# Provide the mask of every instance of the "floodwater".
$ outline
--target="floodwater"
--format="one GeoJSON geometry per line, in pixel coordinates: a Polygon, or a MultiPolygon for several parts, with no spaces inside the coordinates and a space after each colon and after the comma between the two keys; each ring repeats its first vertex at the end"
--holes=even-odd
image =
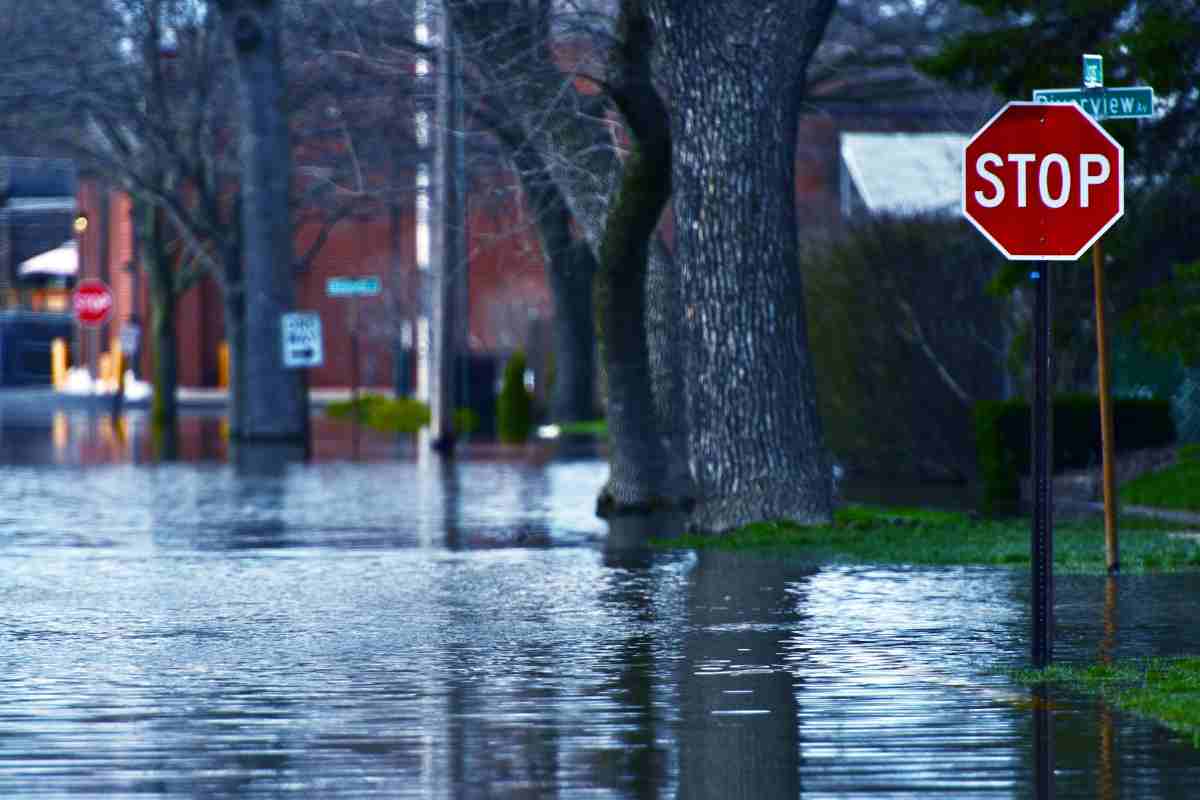
{"type": "MultiPolygon", "coordinates": [[[[376,439],[354,443],[341,429],[318,426],[314,462],[285,464],[267,458],[226,465],[218,419],[185,419],[181,463],[155,464],[138,415],[116,426],[99,412],[48,411],[0,417],[0,797],[631,797],[635,798],[980,797],[1174,798],[1192,796],[1200,785],[1200,752],[1176,735],[1071,694],[1035,700],[995,670],[1026,663],[1028,585],[1025,573],[990,569],[831,566],[762,554],[651,552],[631,545],[646,531],[608,531],[590,512],[607,469],[597,458],[479,448],[449,465],[422,455],[411,443],[376,439]]],[[[1197,652],[1200,577],[1063,578],[1059,582],[1058,657],[1069,660],[1197,652]]]]}

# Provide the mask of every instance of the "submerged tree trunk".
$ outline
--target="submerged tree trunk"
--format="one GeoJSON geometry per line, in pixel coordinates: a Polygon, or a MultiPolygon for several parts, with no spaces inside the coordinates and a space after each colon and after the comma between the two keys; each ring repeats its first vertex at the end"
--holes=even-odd
{"type": "Polygon", "coordinates": [[[282,315],[294,307],[292,234],[289,206],[291,156],[284,95],[284,78],[280,37],[282,12],[279,0],[220,0],[223,21],[235,54],[241,127],[239,149],[242,172],[242,219],[243,293],[226,291],[226,317],[231,367],[231,394],[242,394],[239,421],[230,427],[234,435],[249,440],[306,440],[308,419],[308,398],[303,389],[299,371],[283,366],[282,315]]]}
{"type": "Polygon", "coordinates": [[[177,423],[178,360],[176,307],[177,291],[175,270],[166,247],[161,212],[152,202],[142,199],[135,199],[135,229],[141,264],[148,277],[151,301],[148,337],[151,343],[153,392],[151,406],[151,423],[157,429],[168,429],[177,423]]]}
{"type": "Polygon", "coordinates": [[[554,352],[554,383],[551,401],[551,416],[557,422],[592,420],[596,412],[594,400],[595,378],[595,338],[592,287],[597,265],[596,260],[586,242],[578,239],[572,230],[572,216],[563,192],[550,178],[543,155],[534,148],[525,146],[524,133],[518,126],[495,120],[488,123],[507,149],[520,180],[530,212],[534,217],[554,306],[553,336],[554,352]]]}
{"type": "Polygon", "coordinates": [[[687,408],[690,468],[699,492],[692,524],[699,529],[721,531],[758,520],[786,519],[802,523],[827,522],[832,512],[831,478],[817,410],[797,253],[794,175],[796,120],[804,69],[831,11],[829,0],[764,4],[750,0],[649,0],[662,42],[663,65],[672,100],[673,170],[676,258],[681,270],[682,331],[687,347],[687,408]]]}
{"type": "Polygon", "coordinates": [[[159,428],[170,428],[176,424],[178,419],[177,391],[178,387],[178,342],[176,322],[176,297],[173,291],[161,291],[154,287],[153,292],[155,298],[151,314],[151,324],[153,340],[153,379],[154,383],[151,414],[152,425],[159,428]]]}
{"type": "Polygon", "coordinates": [[[611,203],[595,283],[595,303],[601,355],[607,381],[610,452],[610,477],[597,506],[602,514],[652,511],[669,506],[669,472],[666,447],[659,433],[652,390],[645,322],[646,316],[645,289],[649,238],[644,229],[648,215],[647,207],[656,204],[661,209],[669,194],[669,175],[664,176],[659,168],[662,147],[652,146],[645,153],[639,144],[627,158],[621,187],[611,203]]]}
{"type": "Polygon", "coordinates": [[[679,486],[673,486],[667,443],[663,437],[655,402],[647,321],[647,282],[651,239],[671,193],[671,140],[666,109],[650,78],[649,53],[652,40],[650,23],[637,0],[623,0],[620,10],[618,44],[610,60],[609,81],[613,98],[629,126],[633,140],[617,193],[609,204],[601,246],[595,288],[597,323],[608,390],[610,454],[610,477],[598,504],[600,512],[644,511],[672,507],[688,501],[678,495],[679,486]]]}
{"type": "Polygon", "coordinates": [[[555,314],[553,327],[555,364],[551,412],[556,423],[596,419],[597,412],[595,400],[596,376],[596,345],[592,290],[596,267],[595,257],[585,242],[575,241],[564,252],[556,256],[550,271],[550,286],[555,305],[555,314]]]}

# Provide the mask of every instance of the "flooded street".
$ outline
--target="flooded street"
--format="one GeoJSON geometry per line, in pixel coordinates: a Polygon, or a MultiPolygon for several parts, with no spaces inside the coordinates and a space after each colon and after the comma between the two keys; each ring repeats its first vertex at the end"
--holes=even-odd
{"type": "MultiPolygon", "coordinates": [[[[1075,696],[1051,696],[1048,709],[995,670],[1027,662],[1028,580],[1026,572],[976,568],[845,567],[765,554],[652,552],[614,546],[591,509],[608,467],[599,459],[479,447],[447,466],[406,442],[362,439],[357,462],[345,427],[318,424],[314,463],[267,466],[247,474],[227,465],[216,417],[185,419],[179,463],[154,465],[142,417],[114,427],[104,414],[68,411],[0,415],[0,797],[128,796],[241,797],[1031,797],[1052,773],[1057,798],[1178,798],[1200,786],[1200,752],[1176,735],[1075,696]]],[[[1059,579],[1057,656],[1066,662],[1200,651],[1200,575],[1059,579]]]]}

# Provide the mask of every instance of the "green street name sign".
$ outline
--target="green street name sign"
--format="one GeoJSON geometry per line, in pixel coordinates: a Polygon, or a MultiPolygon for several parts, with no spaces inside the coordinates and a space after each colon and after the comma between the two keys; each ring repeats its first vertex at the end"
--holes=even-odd
{"type": "Polygon", "coordinates": [[[381,284],[378,276],[369,276],[367,277],[336,277],[327,279],[327,296],[333,297],[354,296],[374,296],[379,294],[381,290],[381,284]]]}
{"type": "Polygon", "coordinates": [[[1033,90],[1033,102],[1059,104],[1074,103],[1095,119],[1115,119],[1153,117],[1154,93],[1152,87],[1124,87],[1088,90],[1078,88],[1033,90]]]}

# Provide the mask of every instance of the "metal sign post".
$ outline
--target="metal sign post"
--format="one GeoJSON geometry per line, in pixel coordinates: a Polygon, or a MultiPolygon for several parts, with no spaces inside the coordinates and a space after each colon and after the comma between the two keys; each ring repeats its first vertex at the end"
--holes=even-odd
{"type": "Polygon", "coordinates": [[[1053,382],[1053,346],[1052,342],[1053,292],[1050,262],[1045,260],[1030,274],[1035,283],[1034,332],[1032,367],[1034,384],[1031,433],[1033,508],[1031,535],[1032,660],[1036,668],[1046,667],[1052,660],[1054,611],[1053,541],[1053,458],[1052,451],[1053,411],[1051,399],[1053,382]]]}
{"type": "Polygon", "coordinates": [[[1038,262],[1030,274],[1035,286],[1032,368],[1034,386],[1031,401],[1031,475],[1033,487],[1033,514],[1031,524],[1032,661],[1039,668],[1051,663],[1054,618],[1052,400],[1053,374],[1051,261],[1076,261],[1124,212],[1124,157],[1120,145],[1077,106],[1010,102],[967,143],[963,156],[963,213],[1008,259],[1038,262]]]}
{"type": "Polygon", "coordinates": [[[379,295],[382,289],[381,282],[378,276],[347,276],[327,279],[326,294],[330,297],[349,297],[351,301],[348,323],[350,337],[351,359],[351,401],[353,412],[354,452],[357,458],[359,447],[360,341],[360,317],[359,298],[379,295]]]}

